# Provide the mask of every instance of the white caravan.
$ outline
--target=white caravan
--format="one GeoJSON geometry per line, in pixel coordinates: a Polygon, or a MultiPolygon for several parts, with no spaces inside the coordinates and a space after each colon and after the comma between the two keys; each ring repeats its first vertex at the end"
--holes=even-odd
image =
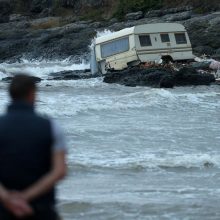
{"type": "Polygon", "coordinates": [[[92,49],[91,60],[91,70],[93,74],[98,72],[105,74],[108,69],[121,70],[126,68],[129,66],[133,66],[138,64],[152,61],[155,62],[159,61],[160,59],[173,61],[188,60],[194,59],[194,57],[189,37],[185,28],[183,25],[175,23],[157,23],[153,24],[148,24],[140,25],[129,28],[124,29],[120,31],[104,36],[97,38],[94,45],[92,49]]]}

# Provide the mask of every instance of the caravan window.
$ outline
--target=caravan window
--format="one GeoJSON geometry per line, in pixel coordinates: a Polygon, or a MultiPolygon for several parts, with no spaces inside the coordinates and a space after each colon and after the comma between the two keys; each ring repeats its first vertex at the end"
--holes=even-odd
{"type": "Polygon", "coordinates": [[[179,44],[187,44],[187,40],[185,34],[186,33],[176,33],[175,35],[176,43],[179,44]]]}
{"type": "Polygon", "coordinates": [[[119,39],[105,44],[101,45],[101,54],[103,58],[104,58],[117,54],[125,52],[129,50],[129,38],[127,37],[125,38],[119,39]]]}
{"type": "Polygon", "coordinates": [[[150,46],[152,46],[151,40],[149,35],[140,35],[139,38],[140,43],[141,47],[150,46]]]}
{"type": "Polygon", "coordinates": [[[160,34],[161,38],[161,41],[164,43],[170,42],[169,34],[160,34]]]}

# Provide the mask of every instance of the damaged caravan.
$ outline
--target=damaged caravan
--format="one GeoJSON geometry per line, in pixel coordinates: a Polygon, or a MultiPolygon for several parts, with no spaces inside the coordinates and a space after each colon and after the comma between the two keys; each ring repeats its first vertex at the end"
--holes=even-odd
{"type": "Polygon", "coordinates": [[[185,28],[183,25],[175,23],[157,23],[153,24],[148,24],[140,25],[129,28],[124,29],[120,31],[104,36],[96,38],[95,42],[92,48],[91,61],[91,70],[93,74],[98,72],[104,74],[106,73],[108,69],[120,70],[124,69],[128,67],[137,65],[141,63],[152,62],[157,62],[162,59],[166,61],[173,61],[190,60],[194,59],[194,57],[189,37],[185,28]]]}

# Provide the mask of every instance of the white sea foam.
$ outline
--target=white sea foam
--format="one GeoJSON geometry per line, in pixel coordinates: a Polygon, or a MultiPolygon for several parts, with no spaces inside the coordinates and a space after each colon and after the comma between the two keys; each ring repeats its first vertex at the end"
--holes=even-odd
{"type": "Polygon", "coordinates": [[[209,98],[214,98],[219,95],[217,92],[208,93],[197,93],[191,94],[186,92],[180,93],[173,90],[142,88],[129,88],[118,85],[106,84],[102,82],[103,78],[93,78],[95,79],[68,81],[42,81],[40,84],[42,92],[39,96],[42,102],[39,102],[39,107],[43,113],[48,113],[56,116],[69,117],[80,113],[84,113],[94,111],[114,111],[134,109],[144,110],[152,107],[160,109],[161,108],[173,108],[178,109],[185,105],[191,105],[200,106],[210,110],[220,106],[220,101],[211,102],[209,98]],[[56,97],[44,96],[45,91],[56,91],[56,97]],[[64,94],[62,91],[65,87],[67,91],[64,94]],[[49,87],[44,87],[47,85],[52,85],[49,87]]]}
{"type": "Polygon", "coordinates": [[[203,154],[194,154],[164,155],[164,157],[159,156],[155,154],[147,153],[144,155],[139,155],[137,154],[130,157],[120,157],[116,155],[112,155],[113,157],[111,158],[106,155],[100,155],[95,157],[97,158],[91,157],[93,158],[86,157],[82,155],[78,158],[72,157],[70,155],[70,161],[73,160],[73,165],[77,166],[81,166],[85,168],[115,168],[122,169],[151,168],[149,169],[157,168],[162,169],[177,168],[183,168],[187,169],[194,168],[202,169],[207,168],[220,168],[220,156],[218,155],[205,153],[203,154]]]}
{"type": "Polygon", "coordinates": [[[17,73],[21,73],[30,74],[41,78],[46,79],[50,73],[71,70],[78,70],[87,69],[89,68],[89,64],[83,61],[82,63],[78,64],[74,63],[68,59],[60,61],[48,61],[44,60],[40,61],[36,60],[37,61],[29,61],[24,59],[20,62],[12,63],[1,63],[0,66],[0,78],[13,75],[17,73]]]}
{"type": "Polygon", "coordinates": [[[102,30],[104,31],[98,31],[96,32],[96,36],[93,38],[89,47],[90,48],[92,48],[94,45],[96,38],[108,35],[113,33],[115,33],[107,29],[102,30]]]}
{"type": "MultiPolygon", "coordinates": [[[[90,68],[90,64],[84,60],[83,59],[81,63],[74,63],[71,59],[67,58],[63,60],[44,60],[40,59],[36,60],[21,59],[19,62],[11,63],[0,63],[0,79],[4,78],[5,77],[12,76],[18,73],[22,73],[29,74],[45,79],[47,79],[49,74],[52,73],[63,71],[74,70],[79,70],[88,69],[90,68]]],[[[92,38],[91,44],[89,47],[91,48],[96,38],[102,36],[107,35],[113,33],[109,30],[104,30],[102,31],[97,32],[96,36],[93,40],[92,38]]]]}

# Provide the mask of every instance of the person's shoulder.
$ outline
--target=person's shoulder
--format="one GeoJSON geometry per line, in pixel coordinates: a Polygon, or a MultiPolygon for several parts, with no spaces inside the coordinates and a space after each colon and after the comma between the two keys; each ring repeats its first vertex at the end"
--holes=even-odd
{"type": "Polygon", "coordinates": [[[35,119],[36,123],[41,125],[42,126],[50,127],[51,130],[52,124],[51,120],[52,121],[51,117],[48,116],[48,115],[40,113],[36,113],[35,115],[35,119]]]}
{"type": "Polygon", "coordinates": [[[46,114],[38,113],[36,113],[36,117],[42,122],[49,124],[52,130],[54,130],[54,127],[56,131],[58,127],[59,130],[60,128],[60,127],[56,120],[50,116],[46,114]]]}
{"type": "Polygon", "coordinates": [[[36,118],[38,118],[40,120],[44,121],[51,122],[51,116],[50,118],[47,114],[37,113],[35,114],[36,118]]]}
{"type": "Polygon", "coordinates": [[[0,115],[0,122],[2,122],[6,120],[7,119],[7,115],[6,114],[4,115],[0,115]]]}

